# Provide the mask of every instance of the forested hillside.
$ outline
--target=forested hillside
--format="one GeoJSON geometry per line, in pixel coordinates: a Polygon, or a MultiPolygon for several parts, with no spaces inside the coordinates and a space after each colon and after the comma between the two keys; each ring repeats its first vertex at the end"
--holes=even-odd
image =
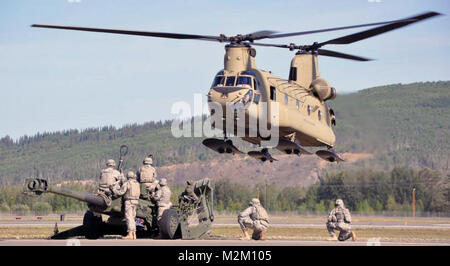
{"type": "MultiPolygon", "coordinates": [[[[371,167],[379,170],[390,171],[396,165],[410,166],[416,169],[426,167],[448,173],[450,141],[450,81],[383,86],[364,90],[359,92],[340,96],[330,104],[336,112],[337,118],[336,134],[337,138],[336,148],[337,152],[346,152],[369,153],[373,155],[370,159],[358,161],[354,164],[343,164],[331,167],[331,170],[349,167],[371,167]]],[[[213,158],[227,159],[231,155],[219,155],[209,150],[201,144],[202,138],[174,138],[170,131],[171,121],[151,122],[142,125],[128,125],[118,129],[113,127],[92,128],[80,131],[76,130],[69,130],[61,132],[41,133],[31,136],[25,136],[16,141],[7,136],[0,139],[0,184],[20,183],[29,176],[48,178],[53,181],[91,179],[97,176],[107,158],[117,158],[120,145],[125,144],[130,147],[126,168],[136,168],[147,154],[153,153],[157,166],[165,166],[200,161],[207,161],[213,158]]],[[[277,161],[269,166],[276,169],[277,161]]],[[[292,175],[294,171],[283,174],[292,175]]],[[[298,168],[305,167],[297,163],[298,168]]]]}
{"type": "Polygon", "coordinates": [[[331,101],[331,106],[335,109],[337,120],[336,132],[337,140],[336,150],[344,151],[372,153],[376,156],[367,166],[379,166],[386,170],[391,169],[395,165],[406,165],[419,168],[424,166],[449,172],[450,128],[450,81],[442,82],[425,82],[402,85],[398,84],[367,89],[351,94],[338,96],[335,101],[331,101]]]}

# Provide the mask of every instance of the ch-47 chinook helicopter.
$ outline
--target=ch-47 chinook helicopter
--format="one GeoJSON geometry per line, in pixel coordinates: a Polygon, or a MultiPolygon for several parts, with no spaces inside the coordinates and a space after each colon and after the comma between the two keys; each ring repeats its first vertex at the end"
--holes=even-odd
{"type": "MultiPolygon", "coordinates": [[[[419,15],[397,20],[333,28],[289,33],[277,33],[273,31],[260,31],[244,35],[226,36],[222,34],[217,36],[110,29],[34,24],[33,27],[73,30],[177,39],[184,39],[225,42],[224,69],[218,72],[208,94],[208,103],[219,103],[225,111],[227,104],[245,103],[246,107],[263,103],[278,102],[279,110],[278,122],[279,134],[278,144],[275,148],[287,154],[313,154],[304,147],[326,147],[327,149],[315,151],[317,156],[330,162],[339,162],[344,160],[334,151],[335,135],[332,128],[336,123],[335,112],[327,106],[327,101],[335,99],[337,92],[326,80],[320,77],[318,66],[318,55],[361,61],[368,61],[372,59],[323,49],[323,46],[333,44],[337,45],[353,43],[368,38],[436,16],[441,14],[434,12],[427,12],[419,15]],[[255,63],[256,50],[251,46],[259,46],[285,48],[291,51],[297,51],[291,63],[288,81],[258,68],[255,63]],[[256,40],[280,38],[356,28],[378,26],[367,30],[322,42],[315,42],[310,45],[256,43],[256,40]]],[[[220,153],[241,153],[227,137],[225,122],[216,124],[213,127],[224,130],[224,139],[210,138],[203,141],[204,145],[220,153]]],[[[245,135],[240,137],[245,141],[261,146],[261,142],[265,139],[257,132],[256,136],[248,134],[249,118],[245,123],[245,135]]],[[[261,151],[249,151],[249,155],[263,161],[276,161],[268,151],[268,147],[263,147],[261,151]]],[[[268,110],[263,114],[259,111],[256,115],[266,115],[267,128],[271,127],[272,121],[271,105],[267,104],[268,110]]],[[[237,130],[238,124],[234,116],[234,130],[233,135],[237,130]]],[[[223,120],[226,120],[227,113],[223,111],[223,120]]],[[[227,115],[235,116],[235,112],[227,115]]]]}

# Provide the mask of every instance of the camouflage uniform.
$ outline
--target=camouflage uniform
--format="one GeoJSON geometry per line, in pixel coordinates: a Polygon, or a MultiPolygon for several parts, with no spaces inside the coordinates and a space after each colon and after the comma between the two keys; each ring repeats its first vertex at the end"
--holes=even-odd
{"type": "Polygon", "coordinates": [[[188,180],[187,183],[185,190],[182,194],[182,199],[180,200],[185,200],[189,202],[196,202],[199,200],[197,196],[194,191],[194,181],[190,180],[188,180]]]}
{"type": "Polygon", "coordinates": [[[136,175],[131,171],[127,173],[128,180],[119,188],[121,189],[112,188],[115,194],[119,195],[123,195],[125,211],[125,215],[127,226],[128,235],[123,239],[136,239],[136,227],[135,222],[137,205],[139,204],[140,188],[139,184],[136,180],[136,175]]]}
{"type": "Polygon", "coordinates": [[[158,218],[157,216],[158,221],[160,220],[164,211],[172,206],[171,199],[171,191],[169,187],[167,185],[167,180],[164,178],[162,178],[159,183],[160,188],[156,191],[153,197],[153,198],[156,202],[158,209],[158,218]]]}
{"type": "Polygon", "coordinates": [[[250,207],[241,212],[238,216],[238,222],[244,234],[242,240],[246,240],[250,239],[247,232],[247,228],[253,229],[253,233],[252,238],[256,240],[260,239],[265,241],[265,233],[269,225],[269,217],[265,209],[261,205],[259,200],[255,198],[250,201],[250,207]]]}
{"type": "Polygon", "coordinates": [[[144,165],[140,167],[137,173],[138,179],[140,183],[145,185],[146,191],[148,196],[151,196],[155,191],[158,183],[156,179],[157,175],[156,170],[152,165],[153,161],[151,157],[146,157],[143,162],[144,165]]]}
{"type": "Polygon", "coordinates": [[[348,240],[351,236],[355,241],[356,237],[352,231],[351,233],[351,228],[350,224],[351,222],[351,218],[349,210],[345,207],[343,202],[341,199],[337,199],[335,204],[335,208],[329,213],[327,224],[326,222],[327,229],[331,237],[329,240],[336,240],[343,241],[348,240]],[[339,235],[336,239],[336,235],[334,229],[340,231],[339,235]]]}
{"type": "Polygon", "coordinates": [[[101,194],[106,195],[110,200],[113,195],[114,194],[110,188],[113,185],[121,183],[126,182],[126,178],[119,171],[113,168],[116,166],[116,165],[114,160],[110,159],[107,162],[107,168],[102,170],[101,172],[99,184],[98,193],[101,194]]]}

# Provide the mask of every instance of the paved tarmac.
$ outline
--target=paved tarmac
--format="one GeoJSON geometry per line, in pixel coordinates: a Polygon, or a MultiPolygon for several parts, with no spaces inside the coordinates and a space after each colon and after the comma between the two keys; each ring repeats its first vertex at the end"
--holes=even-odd
{"type": "MultiPolygon", "coordinates": [[[[429,223],[421,222],[410,224],[401,223],[379,222],[373,223],[356,223],[352,224],[352,228],[358,229],[359,228],[392,228],[415,229],[450,229],[450,223],[429,223]]],[[[0,227],[39,227],[43,226],[44,227],[49,226],[53,227],[55,225],[55,221],[0,221],[0,227]]],[[[326,223],[312,222],[301,222],[297,223],[271,223],[271,226],[276,227],[296,227],[303,228],[320,227],[324,227],[326,223]]],[[[66,226],[73,227],[81,225],[83,223],[80,221],[69,221],[65,222],[57,222],[58,226],[66,226]]],[[[213,223],[214,227],[229,226],[238,227],[239,225],[235,222],[221,222],[219,223],[213,223]]]]}
{"type": "Polygon", "coordinates": [[[43,240],[45,239],[29,240],[25,239],[19,240],[10,240],[0,240],[0,246],[378,246],[376,245],[385,246],[450,246],[450,242],[423,242],[379,241],[373,240],[369,243],[366,241],[352,241],[350,240],[345,242],[333,241],[333,242],[317,240],[290,240],[242,241],[236,239],[222,240],[162,240],[146,239],[132,240],[110,239],[87,240],[83,239],[55,240],[43,240]]]}

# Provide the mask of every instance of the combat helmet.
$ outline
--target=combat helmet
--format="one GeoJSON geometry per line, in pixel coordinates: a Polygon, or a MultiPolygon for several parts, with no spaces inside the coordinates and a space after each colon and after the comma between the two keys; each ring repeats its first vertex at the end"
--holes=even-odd
{"type": "Polygon", "coordinates": [[[335,202],[335,207],[344,207],[344,204],[342,199],[337,199],[335,202]]]}
{"type": "Polygon", "coordinates": [[[167,185],[167,181],[166,178],[161,178],[159,182],[159,185],[162,186],[166,186],[167,185]]]}
{"type": "Polygon", "coordinates": [[[260,203],[259,199],[255,198],[253,198],[250,202],[249,204],[252,206],[256,206],[261,204],[260,203]]]}
{"type": "Polygon", "coordinates": [[[136,179],[136,175],[133,171],[129,171],[127,174],[127,178],[130,179],[136,179]]]}
{"type": "Polygon", "coordinates": [[[115,161],[112,159],[108,159],[106,163],[107,166],[110,167],[115,167],[116,165],[115,161]]]}
{"type": "Polygon", "coordinates": [[[153,164],[153,160],[152,157],[146,157],[143,162],[144,164],[148,165],[152,165],[153,164]]]}

